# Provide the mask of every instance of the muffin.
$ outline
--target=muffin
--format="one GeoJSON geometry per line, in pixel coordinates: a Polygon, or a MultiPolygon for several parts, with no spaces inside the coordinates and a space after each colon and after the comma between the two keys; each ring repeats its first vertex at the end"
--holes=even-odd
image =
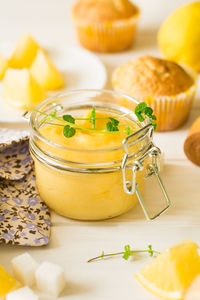
{"type": "Polygon", "coordinates": [[[153,109],[157,119],[157,131],[168,131],[176,129],[184,123],[188,117],[196,90],[196,86],[193,78],[179,65],[173,62],[149,56],[144,56],[128,62],[115,70],[112,77],[112,83],[115,90],[129,95],[130,96],[135,98],[140,101],[144,101],[153,109]]]}
{"type": "Polygon", "coordinates": [[[121,51],[131,46],[135,33],[136,25],[139,14],[139,8],[133,4],[128,0],[77,0],[72,9],[72,13],[78,36],[78,38],[83,47],[93,51],[102,52],[116,52],[121,51]]]}

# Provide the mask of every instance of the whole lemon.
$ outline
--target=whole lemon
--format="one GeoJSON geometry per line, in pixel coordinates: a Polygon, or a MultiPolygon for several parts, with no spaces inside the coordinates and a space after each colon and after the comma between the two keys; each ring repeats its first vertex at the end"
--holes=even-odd
{"type": "Polygon", "coordinates": [[[160,28],[158,35],[158,43],[162,53],[166,58],[177,62],[181,62],[191,67],[196,71],[200,71],[200,1],[196,1],[182,6],[171,14],[164,22],[160,28]]]}

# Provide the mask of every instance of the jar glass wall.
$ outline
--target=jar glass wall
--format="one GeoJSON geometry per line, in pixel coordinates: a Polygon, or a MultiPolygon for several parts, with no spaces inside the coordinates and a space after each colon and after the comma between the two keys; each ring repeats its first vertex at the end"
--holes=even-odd
{"type": "MultiPolygon", "coordinates": [[[[133,168],[134,162],[140,158],[145,157],[152,145],[152,128],[146,123],[139,123],[133,111],[134,107],[138,104],[137,101],[127,96],[110,91],[94,90],[82,90],[78,91],[72,91],[62,95],[46,100],[37,107],[37,111],[33,111],[31,115],[30,122],[31,133],[30,140],[30,150],[35,163],[36,181],[40,196],[48,206],[60,214],[67,217],[83,220],[100,220],[114,217],[126,212],[135,205],[137,201],[137,197],[136,193],[125,192],[124,188],[124,184],[130,185],[133,180],[133,168]],[[56,110],[58,115],[69,114],[78,116],[82,116],[89,111],[91,111],[94,106],[98,113],[112,115],[122,118],[125,116],[128,121],[135,129],[134,135],[126,144],[129,154],[127,158],[125,171],[126,179],[122,177],[122,164],[126,151],[123,143],[126,141],[126,137],[116,133],[110,134],[96,134],[92,136],[88,134],[78,134],[77,138],[63,143],[58,137],[57,133],[58,129],[52,129],[48,131],[43,130],[43,125],[44,114],[51,114],[56,110]]],[[[142,192],[147,171],[148,157],[143,161],[143,168],[136,173],[135,183],[138,189],[142,192]]]]}

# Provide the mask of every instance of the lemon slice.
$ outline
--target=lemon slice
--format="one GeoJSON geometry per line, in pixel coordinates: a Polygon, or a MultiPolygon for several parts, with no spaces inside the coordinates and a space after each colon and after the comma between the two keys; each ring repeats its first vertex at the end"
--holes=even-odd
{"type": "Polygon", "coordinates": [[[19,39],[17,42],[16,46],[12,55],[9,61],[9,67],[14,68],[29,68],[32,63],[37,53],[37,50],[40,48],[36,41],[33,38],[33,37],[27,34],[26,34],[19,38],[19,39]]]}
{"type": "Polygon", "coordinates": [[[38,83],[40,85],[46,90],[52,90],[62,88],[64,85],[64,80],[62,75],[58,70],[54,64],[52,62],[42,50],[38,50],[36,57],[33,62],[30,68],[30,71],[32,75],[38,83]]]}
{"type": "Polygon", "coordinates": [[[2,300],[6,299],[5,297],[8,292],[15,290],[22,287],[20,283],[12,276],[1,266],[0,267],[0,300],[2,300]]]}
{"type": "Polygon", "coordinates": [[[11,69],[9,68],[6,72],[3,81],[2,97],[7,103],[16,107],[23,108],[27,109],[28,105],[34,107],[42,101],[45,97],[45,93],[41,87],[33,77],[28,69],[11,69]]]}
{"type": "Polygon", "coordinates": [[[1,55],[0,56],[0,80],[3,79],[3,78],[8,67],[8,60],[4,57],[1,55]]]}
{"type": "Polygon", "coordinates": [[[188,239],[177,245],[166,250],[151,262],[145,266],[137,273],[135,275],[138,281],[148,290],[157,296],[164,299],[171,300],[178,300],[182,299],[186,289],[187,289],[193,280],[200,272],[200,257],[198,253],[198,245],[189,239],[188,239]]]}

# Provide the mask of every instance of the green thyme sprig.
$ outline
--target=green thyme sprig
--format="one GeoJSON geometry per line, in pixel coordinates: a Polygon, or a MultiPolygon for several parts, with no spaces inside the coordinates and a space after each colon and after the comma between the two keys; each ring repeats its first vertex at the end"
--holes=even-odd
{"type": "Polygon", "coordinates": [[[106,124],[106,128],[108,132],[114,132],[119,131],[118,125],[119,127],[119,121],[117,119],[110,117],[109,118],[110,121],[106,124]]]}
{"type": "MultiPolygon", "coordinates": [[[[33,109],[37,112],[45,116],[41,120],[41,124],[47,124],[57,126],[63,126],[63,135],[67,138],[73,137],[78,130],[88,131],[98,133],[126,133],[124,134],[129,135],[135,131],[135,127],[129,123],[120,124],[120,118],[127,116],[129,114],[125,114],[120,117],[116,118],[110,117],[96,117],[96,112],[95,107],[93,107],[91,113],[88,118],[83,118],[73,117],[72,115],[68,114],[59,117],[56,108],[51,114],[47,114],[36,109],[33,109]],[[105,126],[105,128],[96,128],[96,119],[104,119],[108,121],[105,126]],[[86,120],[90,122],[92,126],[89,128],[83,127],[75,123],[78,120],[86,120]],[[56,123],[55,120],[62,121],[61,123],[56,123]],[[119,130],[119,126],[121,127],[119,130]]],[[[155,130],[157,124],[153,121],[157,118],[153,115],[153,111],[149,106],[148,108],[146,103],[142,102],[142,103],[138,104],[135,109],[135,113],[139,121],[142,122],[148,117],[150,121],[154,127],[155,130]]]]}
{"type": "Polygon", "coordinates": [[[157,124],[155,122],[157,118],[156,117],[153,113],[153,109],[147,106],[147,103],[143,102],[142,102],[138,104],[135,109],[135,114],[140,122],[144,122],[146,118],[150,118],[149,119],[154,128],[154,130],[156,130],[157,124]]]}
{"type": "MultiPolygon", "coordinates": [[[[73,136],[76,134],[76,130],[79,129],[83,130],[87,130],[95,132],[100,132],[105,133],[114,132],[116,131],[121,132],[118,127],[119,125],[119,121],[116,119],[111,117],[101,118],[102,119],[106,119],[110,120],[106,123],[106,128],[104,129],[100,129],[96,128],[96,120],[99,118],[96,118],[96,114],[95,107],[93,107],[92,111],[89,117],[90,118],[86,118],[83,120],[87,120],[92,124],[92,128],[87,128],[79,126],[75,126],[77,125],[75,123],[76,119],[70,115],[64,115],[62,116],[63,120],[70,124],[64,126],[63,131],[63,135],[68,138],[73,136]]],[[[126,129],[126,128],[123,131],[124,133],[126,129]]],[[[81,120],[81,118],[77,119],[80,120],[81,120]]]]}
{"type": "Polygon", "coordinates": [[[95,257],[88,260],[88,262],[92,262],[98,260],[108,257],[111,257],[121,255],[123,259],[127,260],[132,256],[133,256],[138,253],[147,253],[152,257],[157,254],[159,254],[161,253],[157,251],[152,249],[152,245],[148,245],[148,248],[144,250],[131,250],[131,249],[130,245],[125,245],[124,247],[124,251],[112,253],[107,254],[106,255],[104,251],[102,251],[101,255],[95,257]]]}
{"type": "Polygon", "coordinates": [[[92,128],[94,129],[95,128],[96,120],[96,114],[95,107],[93,107],[91,114],[89,118],[89,122],[92,123],[92,128]]]}

